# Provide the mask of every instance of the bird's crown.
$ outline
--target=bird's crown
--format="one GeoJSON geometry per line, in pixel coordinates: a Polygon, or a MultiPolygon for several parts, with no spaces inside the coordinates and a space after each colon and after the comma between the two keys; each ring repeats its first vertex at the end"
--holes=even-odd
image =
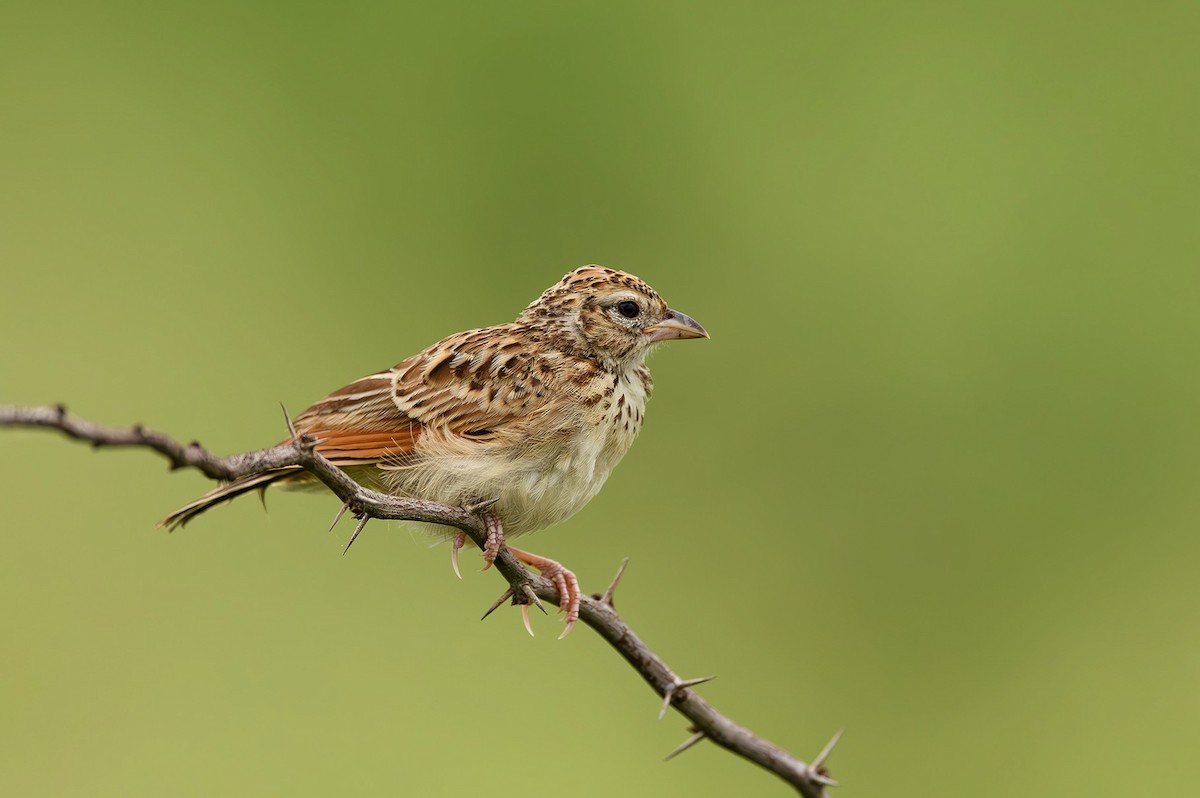
{"type": "MultiPolygon", "coordinates": [[[[571,271],[526,308],[518,321],[546,330],[556,347],[594,359],[610,369],[626,368],[640,364],[654,343],[665,338],[659,327],[682,315],[672,312],[656,291],[636,276],[620,271],[595,265],[588,265],[571,271]]],[[[701,336],[704,329],[691,322],[701,336]]]]}
{"type": "Polygon", "coordinates": [[[588,304],[595,304],[607,297],[611,297],[623,291],[635,294],[665,311],[666,305],[656,291],[641,279],[631,274],[593,264],[578,268],[566,274],[560,281],[543,292],[541,296],[526,308],[526,312],[538,317],[581,307],[588,304]]]}

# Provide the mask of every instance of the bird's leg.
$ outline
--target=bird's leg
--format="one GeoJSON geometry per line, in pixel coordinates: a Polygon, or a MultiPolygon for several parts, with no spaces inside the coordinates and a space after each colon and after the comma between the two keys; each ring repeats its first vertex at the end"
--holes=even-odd
{"type": "MultiPolygon", "coordinates": [[[[565,613],[565,628],[560,638],[568,634],[578,620],[581,597],[581,591],[576,575],[557,562],[516,548],[508,548],[518,560],[537,569],[541,575],[554,583],[559,593],[560,611],[565,613]]],[[[527,604],[522,611],[527,612],[527,604]]]]}
{"type": "MultiPolygon", "coordinates": [[[[492,566],[505,542],[502,525],[499,515],[491,510],[485,510],[479,514],[484,521],[487,534],[483,551],[484,567],[485,571],[492,566]]],[[[454,571],[461,578],[458,562],[458,552],[464,546],[467,539],[466,533],[459,530],[452,540],[451,558],[454,571]]]]}
{"type": "Polygon", "coordinates": [[[505,542],[501,520],[497,513],[490,509],[482,512],[481,516],[485,523],[487,535],[483,552],[483,557],[485,564],[483,570],[485,571],[492,566],[505,542]]]}

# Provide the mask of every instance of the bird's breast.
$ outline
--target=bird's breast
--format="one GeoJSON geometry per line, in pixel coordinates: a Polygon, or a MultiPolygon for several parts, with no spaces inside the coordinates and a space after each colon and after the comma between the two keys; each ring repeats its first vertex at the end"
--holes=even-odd
{"type": "Polygon", "coordinates": [[[514,471],[509,472],[501,504],[507,505],[507,514],[501,513],[507,529],[511,524],[516,532],[531,531],[561,522],[581,509],[594,497],[636,438],[641,426],[649,387],[644,379],[617,378],[607,375],[581,394],[570,422],[556,438],[534,452],[514,471]]]}
{"type": "Polygon", "coordinates": [[[522,441],[471,442],[449,437],[440,442],[432,435],[423,440],[420,464],[392,471],[393,491],[453,504],[475,499],[498,499],[496,506],[507,534],[514,535],[538,530],[566,520],[593,498],[634,441],[640,429],[648,392],[646,379],[614,378],[611,374],[587,386],[542,421],[541,429],[522,441]]]}

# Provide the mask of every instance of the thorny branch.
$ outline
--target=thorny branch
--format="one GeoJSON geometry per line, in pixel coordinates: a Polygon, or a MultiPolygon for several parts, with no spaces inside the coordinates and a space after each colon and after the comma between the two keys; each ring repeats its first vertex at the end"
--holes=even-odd
{"type": "MultiPolygon", "coordinates": [[[[218,458],[196,442],[184,445],[167,436],[140,426],[117,428],[98,425],[70,415],[64,407],[24,407],[0,405],[0,426],[55,428],[72,438],[91,443],[94,447],[115,446],[148,448],[166,457],[172,470],[193,467],[212,479],[227,481],[265,469],[296,465],[308,470],[344,502],[343,512],[348,509],[363,523],[370,518],[431,522],[461,529],[482,549],[487,533],[479,513],[486,505],[467,508],[387,495],[364,488],[314,450],[317,440],[292,432],[292,441],[272,448],[218,458]]],[[[668,759],[707,739],[777,775],[806,798],[826,798],[825,786],[837,786],[822,766],[841,732],[810,765],[725,717],[690,688],[713,677],[687,680],[679,678],[633,631],[614,611],[611,595],[624,569],[624,563],[609,589],[599,598],[582,597],[580,619],[607,641],[664,700],[663,711],[670,705],[690,721],[690,738],[669,755],[668,759]]],[[[526,569],[505,547],[494,564],[511,587],[496,605],[510,597],[518,605],[542,599],[558,604],[559,595],[553,583],[526,569]]]]}

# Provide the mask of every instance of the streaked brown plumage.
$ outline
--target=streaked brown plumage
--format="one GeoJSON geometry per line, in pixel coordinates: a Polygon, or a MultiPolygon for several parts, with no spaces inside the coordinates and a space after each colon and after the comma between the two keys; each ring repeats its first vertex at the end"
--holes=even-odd
{"type": "MultiPolygon", "coordinates": [[[[312,405],[293,420],[297,430],[319,439],[318,451],[363,484],[384,492],[452,504],[497,498],[488,513],[498,533],[484,554],[489,564],[498,550],[500,521],[508,537],[541,529],[570,517],[593,497],[639,432],[652,381],[643,361],[655,344],[668,339],[708,337],[701,325],[668,307],[651,287],[632,275],[592,265],[572,271],[528,306],[514,322],[453,335],[383,372],[361,378],[312,405]]],[[[160,524],[177,527],[215,504],[269,484],[313,482],[311,476],[296,467],[254,474],[222,486],[164,519],[160,524]]],[[[552,561],[513,549],[516,555],[559,583],[569,630],[577,616],[579,593],[573,574],[552,561]]],[[[463,540],[456,537],[454,555],[463,540]]]]}

